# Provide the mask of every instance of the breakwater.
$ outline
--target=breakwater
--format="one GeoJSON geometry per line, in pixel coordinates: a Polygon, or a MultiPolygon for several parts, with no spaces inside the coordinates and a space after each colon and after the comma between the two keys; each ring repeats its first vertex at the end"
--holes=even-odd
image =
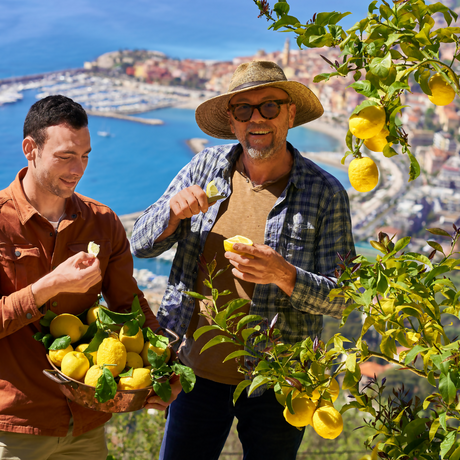
{"type": "Polygon", "coordinates": [[[96,116],[112,118],[125,120],[140,123],[151,125],[161,125],[165,123],[162,120],[158,119],[153,119],[138,117],[131,116],[114,112],[102,112],[91,110],[85,110],[89,115],[96,116]]]}

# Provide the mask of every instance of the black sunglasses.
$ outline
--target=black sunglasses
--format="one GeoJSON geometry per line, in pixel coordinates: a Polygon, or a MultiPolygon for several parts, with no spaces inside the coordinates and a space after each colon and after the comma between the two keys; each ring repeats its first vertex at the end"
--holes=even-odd
{"type": "Polygon", "coordinates": [[[254,109],[258,109],[261,116],[266,119],[272,119],[276,118],[279,114],[281,109],[281,105],[291,103],[291,99],[286,99],[282,100],[269,100],[256,105],[252,105],[248,103],[233,104],[229,104],[228,108],[231,112],[234,118],[238,121],[242,122],[246,122],[250,120],[253,114],[254,109]]]}

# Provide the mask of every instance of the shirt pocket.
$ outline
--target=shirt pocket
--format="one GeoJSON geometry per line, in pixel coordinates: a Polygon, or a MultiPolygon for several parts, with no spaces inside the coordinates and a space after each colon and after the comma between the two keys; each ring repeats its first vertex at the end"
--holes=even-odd
{"type": "MultiPolygon", "coordinates": [[[[111,242],[108,240],[94,240],[94,243],[98,244],[100,248],[97,258],[99,259],[101,268],[102,278],[104,277],[104,274],[107,268],[112,251],[111,246],[111,242]]],[[[88,241],[81,242],[77,241],[68,244],[67,246],[69,255],[71,257],[80,252],[88,252],[88,241]]],[[[100,282],[90,288],[87,292],[87,294],[100,294],[102,287],[102,279],[100,282]]]]}
{"type": "Polygon", "coordinates": [[[299,259],[304,260],[314,253],[315,231],[314,227],[310,224],[287,224],[282,233],[282,237],[285,249],[285,258],[288,260],[299,259]]]}
{"type": "Polygon", "coordinates": [[[19,245],[5,244],[0,246],[0,265],[1,269],[0,278],[0,288],[3,295],[8,295],[29,285],[36,281],[40,278],[40,252],[39,248],[28,245],[19,245]]]}

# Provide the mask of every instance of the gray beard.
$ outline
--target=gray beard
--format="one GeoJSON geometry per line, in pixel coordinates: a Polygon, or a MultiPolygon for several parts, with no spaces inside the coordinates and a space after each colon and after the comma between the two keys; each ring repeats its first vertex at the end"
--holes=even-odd
{"type": "Polygon", "coordinates": [[[275,153],[275,149],[271,146],[269,148],[262,150],[258,150],[254,148],[251,148],[247,149],[248,156],[255,160],[267,160],[271,158],[274,154],[275,153]]]}

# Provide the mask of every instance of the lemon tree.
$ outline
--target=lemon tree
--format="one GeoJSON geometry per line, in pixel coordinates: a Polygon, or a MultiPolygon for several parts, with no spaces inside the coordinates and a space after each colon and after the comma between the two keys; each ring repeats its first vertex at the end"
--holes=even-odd
{"type": "Polygon", "coordinates": [[[452,102],[456,94],[460,95],[459,77],[454,70],[454,63],[460,60],[459,47],[460,28],[452,26],[452,22],[458,20],[458,15],[441,2],[427,2],[423,0],[395,0],[391,2],[375,0],[369,4],[367,17],[358,21],[349,30],[344,30],[338,23],[351,13],[329,12],[316,13],[309,20],[301,20],[291,14],[289,2],[282,0],[272,3],[272,8],[267,0],[253,0],[259,10],[259,16],[264,17],[271,23],[269,29],[295,33],[297,45],[302,48],[338,47],[341,51],[341,61],[333,62],[322,56],[331,68],[331,72],[315,75],[314,82],[328,81],[333,77],[344,78],[350,75],[355,81],[348,87],[363,96],[366,100],[353,110],[350,120],[350,128],[346,140],[349,149],[342,161],[350,154],[359,159],[364,141],[372,133],[368,128],[378,117],[374,114],[368,115],[370,110],[384,112],[385,124],[389,132],[386,139],[382,152],[386,158],[405,153],[409,158],[409,180],[414,180],[420,173],[420,167],[410,148],[410,142],[400,115],[404,105],[401,97],[416,83],[435,105],[445,105],[452,102]],[[455,43],[455,51],[451,60],[446,62],[439,57],[442,46],[447,43],[455,43]],[[443,15],[447,27],[436,27],[435,14],[443,15]]]}

